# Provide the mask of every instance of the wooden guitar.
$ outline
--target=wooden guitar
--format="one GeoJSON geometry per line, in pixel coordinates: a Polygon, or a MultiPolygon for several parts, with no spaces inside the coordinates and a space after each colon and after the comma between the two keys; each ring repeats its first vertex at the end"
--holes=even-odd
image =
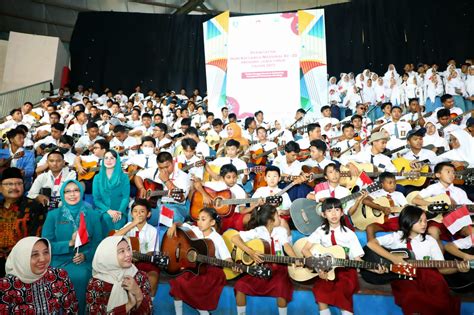
{"type": "MultiPolygon", "coordinates": [[[[404,185],[402,186],[408,185],[420,187],[425,184],[428,177],[422,175],[431,175],[429,166],[431,161],[425,160],[423,161],[417,162],[423,165],[421,169],[418,177],[415,176],[404,179],[397,180],[397,184],[404,185]]],[[[409,172],[413,170],[410,165],[410,161],[404,158],[400,157],[392,160],[392,162],[396,168],[400,172],[409,172]]]]}
{"type": "Polygon", "coordinates": [[[78,181],[91,180],[100,169],[100,167],[97,162],[94,161],[90,162],[86,162],[82,161],[81,164],[81,166],[85,169],[86,173],[84,174],[80,174],[76,167],[76,169],[78,176],[78,181]]]}
{"type": "Polygon", "coordinates": [[[196,275],[204,271],[206,264],[223,267],[231,270],[235,268],[250,275],[267,279],[271,277],[271,269],[267,267],[258,265],[248,266],[228,261],[215,258],[215,248],[212,239],[199,239],[191,230],[184,227],[181,227],[176,230],[176,237],[169,237],[165,233],[162,243],[162,251],[171,253],[170,260],[166,272],[171,275],[177,275],[186,272],[191,272],[196,275]]]}
{"type": "Polygon", "coordinates": [[[184,191],[181,189],[174,189],[170,192],[169,190],[163,190],[164,186],[149,179],[145,179],[143,183],[146,190],[146,198],[150,204],[151,208],[155,208],[159,199],[164,196],[168,196],[172,198],[178,202],[184,202],[184,191]]]}
{"type": "MultiPolygon", "coordinates": [[[[311,268],[319,268],[319,258],[290,257],[290,256],[271,255],[271,246],[267,241],[260,239],[255,239],[244,243],[254,250],[263,254],[262,260],[267,263],[284,264],[289,265],[297,263],[302,264],[311,268]]],[[[255,266],[255,262],[253,260],[248,254],[232,243],[232,237],[239,234],[239,232],[230,228],[223,235],[224,240],[228,249],[231,254],[232,258],[235,262],[239,262],[246,266],[255,266]]],[[[232,270],[225,267],[224,271],[226,274],[227,279],[233,279],[239,275],[232,270]]]]}
{"type": "MultiPolygon", "coordinates": [[[[135,237],[129,237],[131,244],[133,253],[132,253],[134,261],[139,261],[152,263],[161,269],[167,268],[169,261],[169,257],[162,252],[154,252],[153,254],[149,253],[145,254],[141,253],[140,252],[139,238],[135,237]]],[[[111,231],[108,235],[114,235],[115,231],[111,231]]]]}
{"type": "Polygon", "coordinates": [[[128,174],[129,180],[133,182],[133,180],[138,172],[143,169],[143,168],[137,165],[132,164],[130,165],[129,165],[125,171],[128,174]]]}
{"type": "Polygon", "coordinates": [[[252,163],[256,165],[266,165],[267,161],[267,156],[273,153],[277,154],[276,153],[278,149],[279,148],[276,148],[269,150],[264,151],[263,148],[261,148],[254,151],[250,151],[251,156],[250,161],[252,163]]]}
{"type": "MultiPolygon", "coordinates": [[[[312,268],[289,266],[288,271],[291,278],[297,281],[302,282],[307,281],[318,276],[317,270],[326,271],[328,274],[328,280],[335,280],[335,268],[340,267],[366,269],[376,269],[380,266],[384,266],[391,271],[405,275],[407,272],[402,268],[389,262],[380,263],[375,261],[374,262],[370,262],[362,260],[352,260],[346,259],[346,253],[343,247],[338,245],[329,247],[324,247],[319,244],[314,244],[310,250],[314,258],[318,260],[317,268],[312,268]]],[[[302,250],[307,242],[307,237],[297,240],[293,246],[295,253],[298,257],[303,257],[302,250]]]]}
{"type": "Polygon", "coordinates": [[[25,154],[24,150],[16,153],[14,155],[5,159],[0,159],[0,175],[7,167],[8,169],[11,165],[11,161],[14,159],[17,159],[22,158],[25,154]]]}
{"type": "MultiPolygon", "coordinates": [[[[305,198],[301,198],[294,201],[293,202],[290,208],[290,214],[293,222],[296,228],[303,234],[308,235],[312,233],[317,228],[322,224],[321,209],[322,203],[320,202],[318,203],[313,200],[310,200],[305,198]]],[[[349,201],[357,199],[362,193],[362,191],[366,191],[370,193],[381,189],[381,183],[375,182],[360,191],[340,199],[343,205],[349,201]]]]}
{"type": "MultiPolygon", "coordinates": [[[[405,248],[401,248],[399,249],[385,249],[392,254],[402,257],[407,263],[406,265],[392,265],[404,269],[403,273],[396,274],[392,273],[384,274],[376,274],[374,273],[361,271],[362,278],[369,283],[376,284],[384,284],[394,280],[400,279],[400,274],[410,278],[416,277],[416,268],[456,268],[462,262],[454,260],[415,260],[414,254],[409,250],[405,248]]],[[[377,254],[365,245],[364,250],[365,254],[363,257],[364,261],[371,262],[378,262],[382,264],[389,264],[393,262],[377,254]]],[[[474,259],[468,262],[470,269],[474,268],[474,259]]]]}
{"type": "Polygon", "coordinates": [[[120,155],[122,155],[129,154],[127,153],[131,150],[138,150],[140,148],[140,144],[139,144],[126,148],[123,146],[117,146],[113,147],[114,150],[120,153],[120,155]]]}
{"type": "Polygon", "coordinates": [[[178,163],[178,169],[179,167],[182,171],[187,172],[191,169],[195,167],[201,167],[203,166],[208,162],[212,161],[216,158],[214,157],[207,157],[195,162],[188,165],[187,165],[183,163],[178,163]]]}
{"type": "Polygon", "coordinates": [[[325,179],[324,178],[319,176],[320,175],[322,174],[324,176],[323,171],[324,170],[318,167],[311,167],[307,165],[303,165],[302,168],[302,172],[306,174],[314,174],[319,175],[318,176],[316,179],[312,181],[308,181],[307,183],[310,187],[314,188],[317,183],[320,182],[321,179],[325,179]]]}
{"type": "MultiPolygon", "coordinates": [[[[225,217],[231,215],[234,211],[235,205],[251,203],[258,202],[261,198],[252,198],[236,199],[232,199],[232,195],[231,191],[227,189],[219,192],[214,191],[210,188],[203,186],[203,188],[208,195],[212,198],[212,206],[220,216],[225,217]]],[[[190,215],[195,221],[198,217],[199,213],[204,206],[204,199],[201,193],[197,191],[195,191],[191,200],[190,215]]],[[[280,205],[282,201],[281,195],[270,196],[265,198],[266,203],[272,204],[276,206],[280,205]]]]}

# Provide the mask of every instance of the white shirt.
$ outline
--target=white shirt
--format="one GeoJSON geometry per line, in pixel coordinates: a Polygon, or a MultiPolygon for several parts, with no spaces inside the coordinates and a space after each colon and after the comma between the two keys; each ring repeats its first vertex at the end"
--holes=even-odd
{"type": "MultiPolygon", "coordinates": [[[[218,158],[208,164],[215,166],[220,167],[227,164],[232,164],[235,166],[238,171],[247,169],[247,165],[244,161],[239,158],[235,158],[225,157],[218,157],[218,158]]],[[[244,176],[243,174],[240,174],[238,178],[238,183],[241,184],[244,176]]]]}
{"type": "Polygon", "coordinates": [[[412,129],[411,125],[407,122],[401,121],[395,122],[391,122],[383,126],[384,130],[388,131],[391,136],[391,137],[395,137],[399,139],[406,139],[406,137],[408,133],[408,131],[412,130],[412,129]],[[398,132],[398,134],[396,134],[395,126],[397,126],[398,132]]]}
{"type": "Polygon", "coordinates": [[[290,165],[288,165],[285,154],[280,156],[276,157],[273,162],[273,166],[276,166],[280,168],[281,175],[282,174],[283,174],[295,176],[300,175],[301,171],[301,166],[302,166],[300,161],[296,160],[290,165]]]}
{"type": "Polygon", "coordinates": [[[75,148],[79,148],[86,149],[90,146],[97,140],[104,139],[103,137],[99,136],[92,140],[90,138],[88,135],[83,135],[85,136],[81,136],[75,145],[75,148]]]}
{"type": "Polygon", "coordinates": [[[129,158],[125,163],[127,166],[130,165],[136,165],[144,169],[147,168],[157,168],[156,154],[151,154],[153,155],[148,156],[148,165],[147,164],[147,156],[144,154],[138,154],[129,158]]]}
{"type": "Polygon", "coordinates": [[[71,170],[70,171],[68,167],[64,167],[57,178],[61,180],[58,186],[54,184],[56,179],[50,170],[37,176],[28,192],[27,197],[31,199],[35,199],[40,193],[41,188],[51,188],[51,196],[47,197],[58,197],[60,194],[60,189],[63,183],[67,181],[67,180],[76,179],[76,172],[71,170]]]}
{"type": "Polygon", "coordinates": [[[435,196],[446,193],[446,191],[450,191],[450,196],[458,205],[465,204],[472,204],[472,202],[467,196],[466,192],[460,188],[457,187],[452,184],[446,188],[439,182],[427,187],[418,192],[421,198],[426,198],[435,196]]]}
{"type": "MultiPolygon", "coordinates": [[[[373,165],[377,167],[379,171],[397,172],[397,170],[389,157],[383,154],[379,153],[379,154],[374,155],[373,161],[373,165]]],[[[346,165],[348,162],[353,161],[360,163],[371,163],[371,154],[372,156],[371,150],[364,150],[354,155],[343,156],[340,160],[342,165],[346,165]]]]}
{"type": "MultiPolygon", "coordinates": [[[[115,137],[110,141],[110,146],[111,148],[120,147],[125,147],[123,148],[128,149],[131,147],[139,145],[139,144],[136,138],[128,136],[124,141],[121,141],[115,137]]],[[[128,155],[132,155],[137,153],[137,150],[130,150],[128,153],[128,155]]]]}
{"type": "Polygon", "coordinates": [[[191,122],[192,126],[196,127],[197,125],[202,126],[207,120],[206,115],[204,114],[198,115],[200,114],[195,114],[197,115],[194,115],[191,122]]]}
{"type": "MultiPolygon", "coordinates": [[[[278,187],[273,188],[266,186],[257,189],[254,193],[252,197],[253,198],[259,198],[263,197],[264,198],[269,196],[273,196],[279,193],[282,190],[278,187]]],[[[276,209],[281,210],[286,210],[290,209],[291,205],[291,201],[288,194],[285,192],[282,196],[283,199],[281,205],[276,209]]]]}
{"type": "MultiPolygon", "coordinates": [[[[370,196],[375,199],[378,198],[383,197],[387,197],[389,194],[394,203],[394,206],[399,207],[403,207],[407,205],[407,201],[405,197],[401,192],[395,191],[391,193],[390,193],[383,189],[381,189],[371,193],[370,196]]],[[[389,218],[395,217],[399,217],[399,213],[391,213],[390,215],[389,213],[389,218]]]]}
{"type": "Polygon", "coordinates": [[[52,136],[48,136],[40,140],[35,142],[33,146],[34,149],[36,149],[42,145],[47,145],[51,144],[53,145],[57,145],[59,144],[59,140],[54,139],[52,136]]]}
{"type": "MultiPolygon", "coordinates": [[[[136,237],[136,232],[139,232],[138,239],[139,237],[140,253],[145,254],[152,251],[159,250],[160,247],[155,245],[157,241],[157,228],[147,223],[139,231],[136,226],[131,229],[126,235],[130,237],[136,237]]],[[[124,227],[125,227],[131,224],[129,221],[124,227]]]]}
{"type": "Polygon", "coordinates": [[[317,162],[317,161],[310,158],[302,162],[302,166],[317,167],[321,169],[324,169],[327,165],[332,164],[336,164],[332,160],[325,158],[320,162],[317,162]]]}
{"type": "MultiPolygon", "coordinates": [[[[68,166],[73,166],[75,161],[76,156],[77,155],[73,154],[70,150],[64,154],[64,159],[68,166]]],[[[42,166],[46,164],[47,162],[47,158],[49,154],[50,153],[48,153],[44,155],[38,163],[37,166],[42,166]]]]}
{"type": "Polygon", "coordinates": [[[275,254],[280,252],[283,257],[284,255],[283,248],[285,244],[289,243],[289,239],[286,230],[282,227],[278,226],[273,228],[271,235],[265,226],[259,226],[255,228],[247,231],[239,231],[240,236],[244,242],[247,242],[254,239],[262,239],[266,241],[271,245],[273,238],[274,244],[275,254]]]}
{"type": "MultiPolygon", "coordinates": [[[[316,192],[315,197],[315,201],[319,203],[321,199],[325,199],[331,197],[331,192],[334,192],[334,196],[339,199],[343,198],[347,196],[351,195],[351,192],[346,188],[340,185],[339,185],[334,188],[330,186],[329,185],[329,189],[320,190],[316,192]]],[[[352,200],[343,205],[344,209],[344,213],[347,214],[349,209],[355,202],[356,201],[352,200]]]]}
{"type": "Polygon", "coordinates": [[[357,141],[353,139],[349,139],[351,140],[341,140],[336,143],[337,144],[332,145],[332,148],[340,148],[341,152],[346,151],[340,156],[344,156],[353,154],[355,152],[354,145],[357,141]]]}
{"type": "Polygon", "coordinates": [[[404,158],[410,161],[419,160],[417,161],[422,161],[427,160],[432,162],[438,156],[433,151],[425,149],[421,149],[419,153],[416,155],[414,154],[412,150],[410,150],[401,156],[404,158]]]}
{"type": "Polygon", "coordinates": [[[72,136],[76,134],[79,135],[83,136],[87,134],[87,124],[79,125],[81,124],[75,123],[68,128],[66,134],[70,136],[72,136]]]}
{"type": "MultiPolygon", "coordinates": [[[[212,182],[206,182],[205,181],[204,186],[218,192],[229,189],[231,191],[233,200],[234,199],[243,199],[247,198],[247,194],[246,193],[240,185],[235,185],[231,187],[229,187],[222,181],[214,181],[212,182]]],[[[235,210],[235,212],[240,212],[240,207],[245,208],[245,205],[241,204],[243,205],[236,205],[235,210]]]]}
{"type": "MultiPolygon", "coordinates": [[[[423,242],[422,237],[419,233],[415,238],[411,240],[411,244],[412,250],[417,260],[423,260],[428,257],[431,260],[444,260],[444,257],[442,253],[436,240],[427,234],[423,242]]],[[[377,240],[381,246],[391,249],[407,248],[407,244],[406,241],[401,239],[403,234],[400,230],[386,235],[377,237],[377,240]]]]}
{"type": "Polygon", "coordinates": [[[201,141],[197,143],[196,150],[196,155],[204,157],[206,157],[210,156],[210,149],[206,142],[201,141]]]}
{"type": "MultiPolygon", "coordinates": [[[[171,175],[169,180],[173,183],[176,188],[183,190],[185,199],[187,198],[191,185],[190,176],[184,172],[178,169],[179,168],[175,165],[173,174],[171,175]]],[[[149,179],[163,185],[163,187],[167,187],[166,186],[159,177],[159,169],[155,168],[150,168],[141,170],[135,175],[143,179],[149,179]]],[[[162,202],[178,203],[172,198],[162,197],[162,202]]],[[[185,200],[181,203],[184,204],[185,200]]]]}
{"type": "Polygon", "coordinates": [[[153,126],[147,127],[143,125],[141,125],[137,127],[130,131],[131,132],[141,131],[142,132],[141,136],[151,136],[153,133],[153,126]]]}
{"type": "MultiPolygon", "coordinates": [[[[184,168],[184,165],[189,165],[197,162],[201,160],[201,159],[194,155],[189,160],[187,159],[186,158],[184,154],[180,154],[179,156],[178,154],[177,161],[178,163],[182,163],[184,168]]],[[[188,174],[193,175],[198,178],[202,180],[203,178],[204,169],[203,165],[198,167],[194,166],[187,172],[188,174]]]]}
{"type": "Polygon", "coordinates": [[[470,235],[464,238],[458,239],[453,241],[454,245],[460,249],[468,249],[472,247],[473,245],[472,241],[472,237],[470,235]]]}
{"type": "Polygon", "coordinates": [[[353,231],[346,227],[344,232],[341,227],[339,227],[334,229],[330,228],[330,231],[326,234],[322,227],[318,227],[308,238],[308,242],[315,244],[319,244],[325,247],[329,247],[333,246],[331,240],[331,231],[334,230],[334,234],[337,245],[344,247],[347,255],[350,259],[354,259],[358,257],[362,257],[364,254],[362,247],[356,235],[353,231]]]}
{"type": "Polygon", "coordinates": [[[202,239],[210,239],[213,241],[215,248],[215,257],[219,259],[225,260],[231,258],[230,252],[229,251],[222,236],[219,234],[212,228],[212,231],[209,236],[205,236],[202,232],[197,226],[193,226],[186,223],[182,223],[184,224],[181,226],[191,229],[197,237],[197,238],[202,239]]]}

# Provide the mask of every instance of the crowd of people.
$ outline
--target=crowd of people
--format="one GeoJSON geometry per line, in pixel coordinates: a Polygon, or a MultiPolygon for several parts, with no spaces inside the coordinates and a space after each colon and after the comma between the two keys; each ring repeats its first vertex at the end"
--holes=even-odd
{"type": "MultiPolygon", "coordinates": [[[[267,256],[314,257],[314,246],[343,246],[347,259],[361,261],[369,249],[397,266],[405,262],[390,249],[405,248],[411,250],[417,260],[444,260],[446,255],[459,261],[451,268],[419,268],[415,280],[394,280],[391,284],[396,303],[406,313],[460,313],[460,300],[450,294],[455,282],[472,278],[467,261],[474,259],[471,221],[458,221],[456,230],[444,220],[435,221],[430,209],[440,197],[447,204],[443,216],[472,205],[474,169],[474,66],[469,59],[458,69],[454,60],[449,60],[445,72],[438,72],[438,65],[406,65],[400,75],[392,64],[383,76],[366,70],[354,77],[352,73],[330,78],[328,84],[329,103],[317,110],[298,109],[291,121],[266,121],[264,112],[259,110],[249,117],[237,117],[229,105],[212,112],[199,90],[161,93],[151,90],[145,96],[138,85],[130,96],[107,89],[100,95],[80,85],[75,92],[62,87],[56,95],[43,99],[39,108],[28,102],[13,110],[0,127],[0,277],[0,314],[65,314],[151,314],[161,269],[154,263],[136,259],[135,253],[154,255],[160,252],[160,229],[165,230],[163,217],[172,218],[164,238],[176,238],[181,230],[191,231],[196,239],[209,239],[215,246],[215,258],[232,262],[231,246],[244,252],[256,263],[265,265],[267,256]],[[323,222],[313,228],[300,253],[294,246],[292,230],[298,228],[291,205],[301,198],[314,203],[323,222]],[[249,242],[258,239],[268,242],[270,252],[264,254],[249,246],[249,242]],[[383,219],[379,222],[356,219],[369,207],[383,219]],[[356,235],[356,230],[365,230],[369,244],[364,249],[356,235]],[[227,240],[222,235],[231,228],[239,232],[227,240]],[[376,182],[379,188],[369,192],[366,185],[376,182]]],[[[223,268],[209,265],[198,274],[184,272],[170,280],[170,294],[174,300],[176,314],[183,314],[183,301],[203,314],[216,309],[226,278],[223,268]]],[[[279,314],[285,314],[294,292],[287,265],[271,260],[271,279],[242,275],[235,283],[237,314],[246,313],[246,295],[277,297],[279,314]]],[[[321,314],[330,314],[329,306],[339,307],[344,315],[354,312],[352,296],[359,291],[357,268],[337,268],[334,280],[328,281],[328,270],[317,269],[313,292],[321,314]]],[[[387,267],[381,264],[370,271],[376,274],[388,273],[387,267]]],[[[305,268],[303,260],[294,260],[293,268],[305,268]]],[[[245,272],[235,264],[233,272],[245,272]]]]}

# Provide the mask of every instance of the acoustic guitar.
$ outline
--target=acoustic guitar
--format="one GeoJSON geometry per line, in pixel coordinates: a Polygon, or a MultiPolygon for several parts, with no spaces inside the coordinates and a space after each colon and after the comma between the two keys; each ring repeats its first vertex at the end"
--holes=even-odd
{"type": "Polygon", "coordinates": [[[76,169],[78,176],[78,181],[91,180],[96,174],[100,169],[100,167],[97,162],[93,161],[89,162],[81,161],[81,165],[87,173],[82,174],[76,169]]]}
{"type": "MultiPolygon", "coordinates": [[[[139,238],[135,237],[129,237],[132,248],[132,255],[134,261],[143,262],[147,262],[151,263],[155,265],[161,269],[167,268],[169,261],[169,257],[162,252],[153,252],[153,254],[149,253],[145,254],[141,253],[140,252],[139,238]]],[[[111,231],[108,235],[114,235],[116,231],[111,231]]]]}
{"type": "Polygon", "coordinates": [[[13,159],[17,159],[22,158],[25,154],[24,150],[19,152],[15,153],[14,155],[5,159],[0,159],[0,174],[2,174],[5,169],[10,167],[11,166],[11,162],[13,159]]]}
{"type": "Polygon", "coordinates": [[[132,164],[128,166],[125,171],[128,175],[130,181],[133,182],[134,179],[136,174],[141,170],[143,169],[143,168],[137,165],[132,164]]]}
{"type": "MultiPolygon", "coordinates": [[[[432,177],[430,171],[429,165],[431,161],[427,160],[417,162],[422,165],[423,165],[420,171],[419,176],[410,177],[406,179],[397,180],[397,184],[399,184],[404,186],[408,185],[420,187],[426,183],[427,178],[432,177]]],[[[400,157],[392,160],[392,162],[397,170],[397,171],[402,172],[408,172],[412,171],[412,167],[410,165],[410,161],[405,158],[400,157]]]]}
{"type": "MultiPolygon", "coordinates": [[[[318,260],[317,268],[312,268],[289,266],[288,271],[291,278],[300,282],[304,282],[309,280],[318,276],[318,270],[324,271],[328,273],[328,280],[333,281],[335,278],[335,268],[340,267],[366,269],[376,269],[380,266],[383,266],[392,272],[395,272],[402,275],[411,276],[411,269],[406,270],[402,266],[395,265],[390,262],[383,262],[383,263],[360,260],[352,260],[346,259],[346,253],[343,247],[338,245],[329,247],[324,247],[319,244],[315,244],[311,247],[310,251],[314,258],[318,260]]],[[[298,257],[303,257],[302,250],[306,244],[308,239],[306,237],[298,240],[293,246],[295,253],[298,257]]]]}
{"type": "Polygon", "coordinates": [[[212,239],[198,239],[192,230],[184,227],[179,227],[176,231],[176,237],[170,237],[165,233],[162,243],[162,251],[171,253],[169,263],[166,272],[171,275],[178,275],[184,272],[190,272],[196,275],[205,271],[205,264],[217,266],[232,270],[234,268],[242,272],[247,273],[253,276],[266,279],[270,278],[272,273],[270,268],[258,265],[248,266],[225,260],[215,258],[215,247],[212,239]]]}
{"type": "MultiPolygon", "coordinates": [[[[237,175],[240,175],[247,171],[250,173],[264,173],[266,169],[266,166],[262,165],[258,165],[249,168],[243,169],[237,171],[237,175]]],[[[221,166],[218,166],[210,164],[209,165],[210,169],[215,173],[219,175],[221,166]]],[[[210,181],[214,181],[214,180],[207,171],[204,172],[203,181],[205,182],[210,181]]]]}
{"type": "MultiPolygon", "coordinates": [[[[408,263],[404,265],[393,265],[404,268],[405,272],[397,274],[392,273],[382,274],[377,274],[361,270],[361,276],[366,282],[379,285],[388,283],[392,281],[401,279],[400,275],[402,275],[409,279],[416,277],[416,268],[457,268],[460,262],[455,260],[415,260],[414,254],[406,248],[402,248],[398,249],[385,249],[392,254],[403,258],[408,263]]],[[[385,264],[389,264],[393,262],[377,254],[367,246],[365,246],[363,260],[369,262],[385,264]]],[[[468,261],[469,268],[474,268],[474,260],[468,261]]]]}
{"type": "Polygon", "coordinates": [[[187,172],[191,169],[195,167],[200,167],[204,166],[207,162],[213,161],[215,158],[216,157],[205,157],[205,158],[190,164],[178,163],[178,168],[185,172],[187,172]]]}
{"type": "MultiPolygon", "coordinates": [[[[311,268],[319,268],[319,259],[315,258],[293,257],[288,256],[272,255],[271,252],[271,246],[267,241],[260,239],[255,239],[244,243],[253,250],[263,254],[262,260],[267,263],[284,264],[289,265],[298,263],[299,264],[303,264],[311,268]]],[[[251,266],[256,264],[251,257],[244,251],[232,243],[232,237],[239,234],[239,232],[230,228],[223,235],[224,240],[228,249],[231,254],[232,258],[235,262],[240,262],[246,266],[251,266]]],[[[224,271],[226,274],[227,279],[233,279],[239,275],[232,270],[225,267],[224,271]]]]}
{"type": "Polygon", "coordinates": [[[168,196],[172,198],[178,202],[184,202],[184,190],[176,188],[171,191],[165,190],[163,185],[153,181],[149,179],[145,179],[143,183],[146,191],[146,198],[150,204],[151,208],[155,208],[159,199],[164,196],[168,196]]]}

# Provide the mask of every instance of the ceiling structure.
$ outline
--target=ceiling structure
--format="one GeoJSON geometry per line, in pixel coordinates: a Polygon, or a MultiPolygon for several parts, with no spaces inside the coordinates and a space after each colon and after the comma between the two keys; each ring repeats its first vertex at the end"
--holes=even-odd
{"type": "Polygon", "coordinates": [[[0,5],[0,31],[4,35],[11,31],[58,37],[65,43],[69,42],[79,12],[94,11],[169,14],[216,14],[228,10],[232,13],[247,14],[278,12],[318,7],[347,2],[351,0],[155,0],[23,0],[1,0],[0,5]]]}

